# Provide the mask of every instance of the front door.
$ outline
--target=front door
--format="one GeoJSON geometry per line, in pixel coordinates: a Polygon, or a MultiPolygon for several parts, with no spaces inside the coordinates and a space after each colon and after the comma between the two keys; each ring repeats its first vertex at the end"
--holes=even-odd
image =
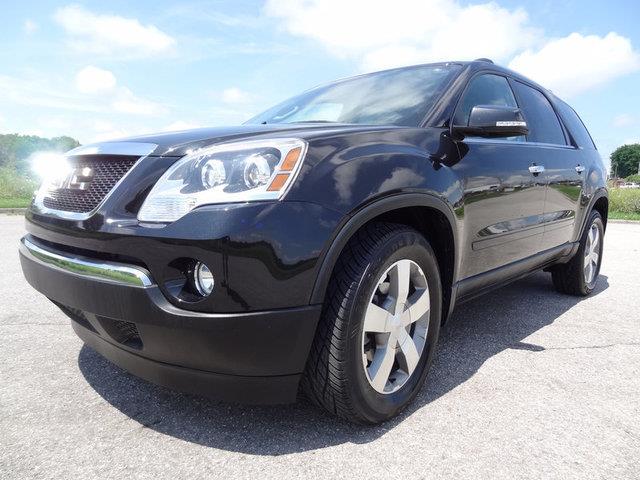
{"type": "MultiPolygon", "coordinates": [[[[485,139],[466,137],[459,145],[461,160],[452,167],[463,181],[464,196],[462,205],[465,227],[464,237],[466,258],[461,262],[461,278],[468,278],[529,257],[540,251],[544,228],[543,221],[545,193],[545,176],[537,171],[537,165],[541,160],[535,148],[530,148],[523,136],[506,139],[485,139]]],[[[516,99],[506,77],[494,74],[482,74],[472,79],[456,109],[454,124],[466,125],[471,109],[477,105],[498,105],[517,107],[516,99]]]]}

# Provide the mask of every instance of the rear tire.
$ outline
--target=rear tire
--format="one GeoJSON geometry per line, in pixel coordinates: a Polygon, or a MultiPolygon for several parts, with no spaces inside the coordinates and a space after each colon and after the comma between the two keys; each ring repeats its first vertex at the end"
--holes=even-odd
{"type": "Polygon", "coordinates": [[[588,296],[596,286],[602,260],[604,233],[604,224],[600,213],[594,209],[591,213],[581,238],[578,250],[574,256],[568,263],[555,266],[551,269],[552,280],[557,292],[579,296],[588,296]]]}
{"type": "Polygon", "coordinates": [[[322,314],[308,360],[302,383],[303,391],[312,402],[335,415],[356,423],[375,424],[393,417],[411,402],[421,389],[434,354],[440,327],[442,300],[440,277],[436,257],[427,240],[415,230],[406,226],[387,223],[373,223],[362,229],[350,240],[337,262],[328,287],[322,314]]]}

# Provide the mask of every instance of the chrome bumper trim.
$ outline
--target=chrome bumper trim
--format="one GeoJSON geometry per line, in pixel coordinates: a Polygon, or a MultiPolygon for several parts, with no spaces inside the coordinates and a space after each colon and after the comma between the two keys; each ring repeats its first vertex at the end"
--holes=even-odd
{"type": "Polygon", "coordinates": [[[20,252],[26,257],[41,264],[69,273],[85,277],[129,286],[146,288],[155,285],[149,272],[140,267],[111,262],[94,260],[79,256],[70,256],[48,250],[36,245],[23,237],[20,246],[20,252]]]}

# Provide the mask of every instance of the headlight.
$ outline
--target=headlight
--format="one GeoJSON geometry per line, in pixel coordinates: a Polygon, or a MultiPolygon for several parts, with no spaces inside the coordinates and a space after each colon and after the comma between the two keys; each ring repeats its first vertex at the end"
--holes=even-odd
{"type": "Polygon", "coordinates": [[[294,180],[299,170],[306,152],[307,143],[299,139],[274,139],[241,142],[204,148],[189,154],[172,165],[157,182],[147,197],[138,214],[138,220],[145,222],[171,222],[177,220],[199,205],[280,199],[294,180]]]}

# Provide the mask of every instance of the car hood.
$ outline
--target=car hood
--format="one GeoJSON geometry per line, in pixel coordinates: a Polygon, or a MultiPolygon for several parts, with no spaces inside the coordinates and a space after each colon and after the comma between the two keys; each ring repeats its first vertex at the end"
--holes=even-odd
{"type": "Polygon", "coordinates": [[[119,144],[125,145],[122,153],[126,153],[126,144],[134,151],[137,144],[151,145],[147,153],[152,156],[184,156],[188,151],[215,144],[247,139],[257,139],[261,137],[294,137],[306,139],[344,133],[377,130],[389,130],[390,126],[369,126],[342,124],[311,123],[309,124],[247,125],[227,127],[203,128],[130,137],[81,147],[81,149],[98,149],[119,144]]]}

